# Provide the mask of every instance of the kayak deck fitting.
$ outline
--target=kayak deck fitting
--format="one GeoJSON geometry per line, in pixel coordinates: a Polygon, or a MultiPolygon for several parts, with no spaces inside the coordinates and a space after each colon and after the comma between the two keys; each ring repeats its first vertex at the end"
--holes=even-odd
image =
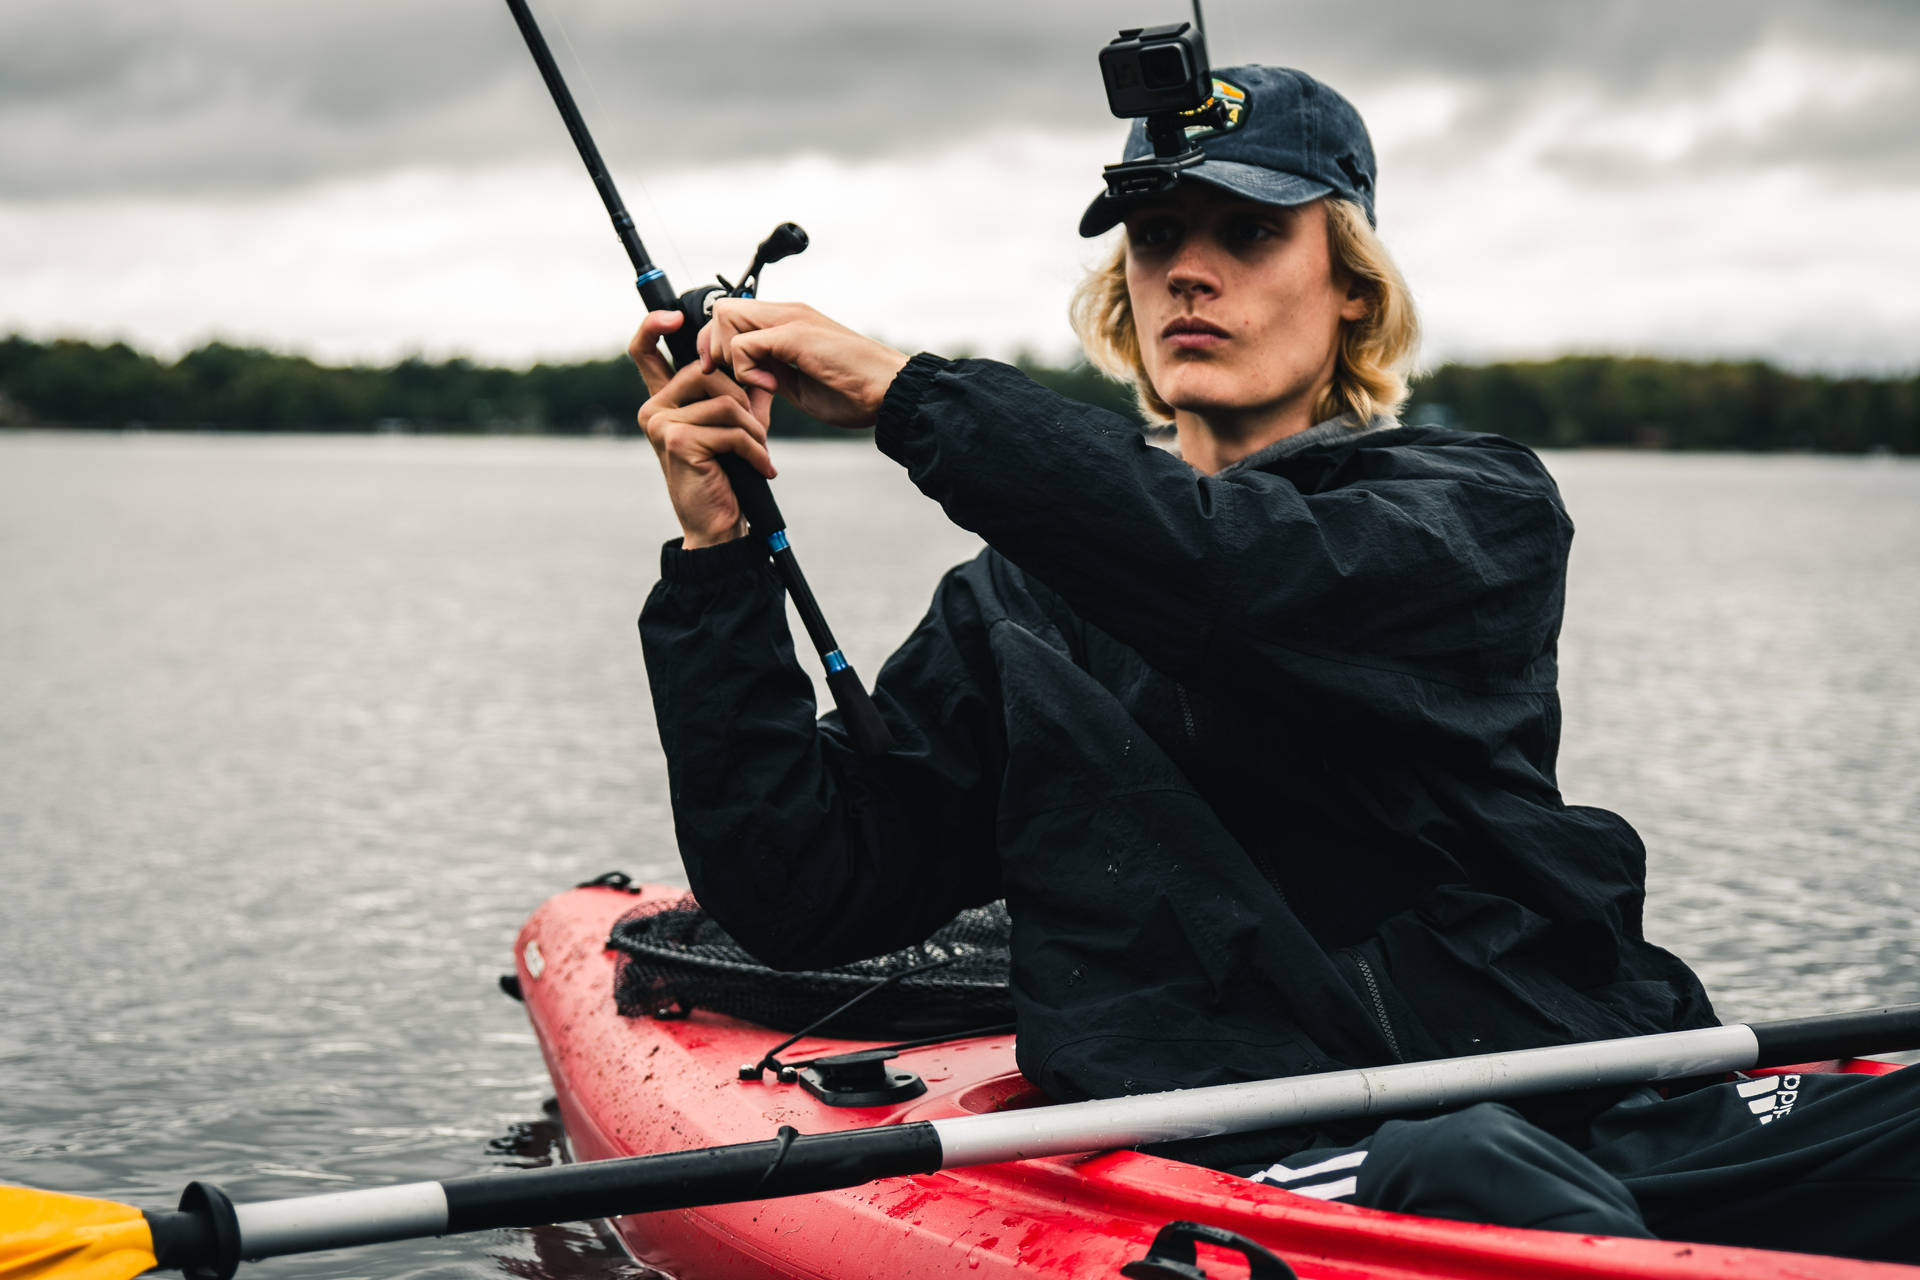
{"type": "MultiPolygon", "coordinates": [[[[1144,1256],[1167,1223],[1186,1219],[1237,1234],[1279,1255],[1304,1280],[1400,1280],[1480,1277],[1809,1278],[1920,1277],[1920,1268],[1760,1250],[1523,1230],[1400,1215],[1335,1203],[1126,1149],[894,1177],[838,1191],[613,1218],[611,1227],[636,1260],[683,1280],[711,1277],[806,1277],[883,1280],[922,1275],[1113,1277],[1144,1256]]],[[[544,904],[524,926],[515,948],[518,982],[552,1079],[572,1155],[581,1161],[767,1140],[783,1126],[814,1134],[1047,1105],[1015,1069],[1013,1036],[991,1035],[903,1050],[893,1063],[853,1067],[856,1086],[892,1070],[917,1076],[926,1089],[868,1106],[830,1105],[797,1080],[783,1084],[775,1073],[743,1080],[741,1072],[785,1037],[779,1032],[700,1010],[680,1019],[624,1018],[613,1007],[617,954],[606,947],[614,922],[637,907],[680,897],[679,890],[590,887],[564,892],[544,904]]],[[[781,1053],[790,1062],[863,1050],[878,1043],[809,1036],[781,1053]]],[[[1228,1249],[1201,1249],[1197,1261],[1208,1276],[1245,1276],[1246,1260],[1228,1249]]],[[[1881,1072],[1890,1064],[1850,1060],[1823,1068],[1881,1072]]]]}

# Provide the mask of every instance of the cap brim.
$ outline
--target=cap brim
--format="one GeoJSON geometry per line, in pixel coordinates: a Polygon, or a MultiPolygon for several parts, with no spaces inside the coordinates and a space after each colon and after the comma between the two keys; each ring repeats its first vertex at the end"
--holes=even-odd
{"type": "MultiPolygon", "coordinates": [[[[1331,194],[1333,187],[1306,178],[1240,162],[1219,160],[1209,160],[1181,172],[1180,180],[1202,182],[1255,202],[1280,206],[1301,205],[1331,194]]],[[[1083,238],[1100,235],[1121,222],[1129,211],[1158,198],[1153,194],[1115,198],[1104,191],[1087,208],[1079,224],[1079,233],[1083,238]]]]}

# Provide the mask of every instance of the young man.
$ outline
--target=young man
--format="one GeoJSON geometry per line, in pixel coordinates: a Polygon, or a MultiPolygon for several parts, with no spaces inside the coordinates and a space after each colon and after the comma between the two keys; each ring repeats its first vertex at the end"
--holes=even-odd
{"type": "MultiPolygon", "coordinates": [[[[1641,936],[1644,849],[1617,815],[1563,805],[1553,777],[1559,727],[1554,662],[1571,528],[1552,480],[1531,452],[1501,438],[1394,424],[1416,331],[1405,289],[1373,234],[1374,159],[1362,122],[1343,98],[1299,72],[1248,66],[1219,73],[1244,104],[1170,193],[1092,204],[1083,234],[1126,223],[1125,241],[1081,290],[1075,318],[1092,357],[1135,382],[1144,405],[1174,422],[1180,456],[1147,445],[1127,421],[1053,395],[1002,364],[900,354],[796,304],[723,301],[700,339],[704,357],[729,363],[740,385],[696,368],[671,374],[655,346],[679,317],[649,315],[630,348],[655,394],[640,411],[686,536],[669,547],[641,624],[688,878],[710,913],[771,965],[825,965],[918,942],[960,908],[1004,895],[1014,918],[1013,981],[1022,1071],[1057,1098],[1110,1095],[1712,1025],[1712,1009],[1690,970],[1641,936]],[[854,754],[834,714],[819,722],[762,546],[748,539],[715,457],[734,451],[771,476],[763,423],[776,392],[829,423],[876,428],[877,444],[989,550],[942,581],[925,620],[878,674],[874,696],[899,745],[882,759],[854,754]]],[[[1666,1102],[1638,1094],[1601,1115],[1616,1093],[1517,1112],[1490,1106],[1374,1134],[1270,1134],[1183,1154],[1324,1194],[1414,1212],[1615,1233],[1726,1237],[1677,1208],[1725,1163],[1691,1153],[1703,1133],[1754,1119],[1741,1098],[1681,1125],[1633,1122],[1724,1091],[1666,1102]],[[1597,1142],[1628,1152],[1612,1173],[1574,1150],[1597,1142]],[[1683,1189],[1669,1193],[1620,1180],[1652,1166],[1683,1189]]],[[[1857,1252],[1920,1254],[1911,1226],[1845,1241],[1857,1252]]],[[[1765,1210],[1728,1228],[1755,1243],[1784,1243],[1765,1210]]],[[[1810,1185],[1774,1172],[1782,1195],[1810,1185]]]]}

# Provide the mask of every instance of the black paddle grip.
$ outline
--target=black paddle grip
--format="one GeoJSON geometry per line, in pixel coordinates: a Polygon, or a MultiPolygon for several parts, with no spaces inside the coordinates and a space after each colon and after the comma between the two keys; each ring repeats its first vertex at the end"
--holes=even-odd
{"type": "Polygon", "coordinates": [[[530,1226],[748,1200],[761,1200],[859,1185],[878,1178],[939,1170],[941,1162],[940,1139],[930,1123],[920,1122],[867,1129],[543,1168],[444,1181],[450,1233],[506,1226],[530,1226]]]}
{"type": "Polygon", "coordinates": [[[1920,1003],[1749,1024],[1757,1043],[1757,1066],[1775,1066],[1920,1049],[1920,1003]]]}

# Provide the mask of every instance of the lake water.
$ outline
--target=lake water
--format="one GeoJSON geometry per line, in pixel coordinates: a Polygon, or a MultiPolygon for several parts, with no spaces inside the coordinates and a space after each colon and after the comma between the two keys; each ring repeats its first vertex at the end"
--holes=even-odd
{"type": "MultiPolygon", "coordinates": [[[[519,1009],[494,987],[520,920],[549,893],[609,869],[674,880],[679,872],[634,620],[673,526],[645,443],[553,440],[13,435],[0,437],[0,1088],[0,1179],[165,1208],[190,1178],[216,1179],[241,1200],[462,1174],[551,1157],[545,1073],[519,1009]]],[[[1650,846],[1649,935],[1693,961],[1729,1020],[1920,1000],[1920,935],[1911,896],[1920,850],[1920,464],[1882,460],[1550,454],[1579,528],[1562,650],[1567,798],[1625,813],[1650,846]]],[[[975,547],[866,444],[809,441],[781,446],[780,496],[814,587],[855,665],[870,675],[920,615],[937,574],[975,547]]],[[[634,1276],[638,1270],[583,1226],[384,1246],[270,1263],[273,1276],[634,1276]]]]}

